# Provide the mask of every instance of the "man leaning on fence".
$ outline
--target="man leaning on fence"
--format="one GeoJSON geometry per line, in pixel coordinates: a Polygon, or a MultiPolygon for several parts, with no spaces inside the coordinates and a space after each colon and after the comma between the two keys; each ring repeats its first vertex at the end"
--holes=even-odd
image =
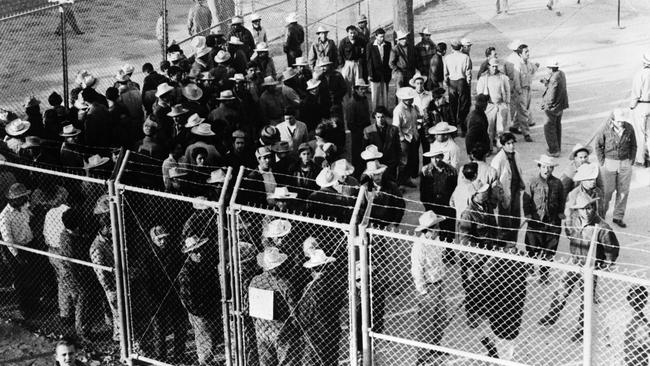
{"type": "Polygon", "coordinates": [[[187,26],[189,35],[192,36],[198,34],[206,35],[207,31],[210,27],[212,23],[212,14],[210,10],[206,4],[207,0],[195,0],[196,2],[189,11],[188,15],[188,19],[187,26]]]}

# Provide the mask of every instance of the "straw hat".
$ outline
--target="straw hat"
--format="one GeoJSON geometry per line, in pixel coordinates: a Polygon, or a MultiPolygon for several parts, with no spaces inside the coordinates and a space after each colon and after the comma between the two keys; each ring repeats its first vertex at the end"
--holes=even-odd
{"type": "Polygon", "coordinates": [[[242,17],[238,16],[236,16],[232,18],[231,25],[242,24],[243,24],[243,20],[242,17]]]}
{"type": "Polygon", "coordinates": [[[418,69],[414,75],[409,81],[409,85],[411,85],[414,89],[415,87],[415,82],[418,78],[419,79],[423,80],[423,82],[426,82],[428,78],[427,76],[421,74],[418,69]]]}
{"type": "Polygon", "coordinates": [[[230,53],[226,52],[227,51],[219,50],[214,59],[215,62],[218,63],[222,63],[226,62],[231,59],[231,57],[230,53]]]}
{"type": "Polygon", "coordinates": [[[360,14],[357,20],[357,23],[361,23],[366,22],[367,24],[368,20],[368,19],[366,15],[365,14],[361,14],[361,16],[360,14]]]}
{"type": "Polygon", "coordinates": [[[320,67],[333,64],[333,63],[329,58],[328,56],[323,56],[325,57],[322,57],[317,60],[316,67],[320,67]]]}
{"type": "Polygon", "coordinates": [[[257,14],[259,13],[254,13],[252,14],[251,15],[251,22],[255,22],[256,21],[261,20],[261,15],[257,14]]]}
{"type": "Polygon", "coordinates": [[[512,41],[507,45],[507,46],[509,50],[513,50],[513,51],[518,49],[520,45],[524,44],[521,40],[517,39],[516,39],[512,41]]]}
{"type": "Polygon", "coordinates": [[[419,34],[424,35],[431,35],[431,32],[430,32],[428,27],[424,27],[419,33],[419,34]]]}
{"type": "Polygon", "coordinates": [[[201,136],[214,136],[215,134],[211,129],[211,128],[210,124],[206,123],[200,123],[200,124],[191,128],[191,133],[201,136]]]}
{"type": "Polygon", "coordinates": [[[329,33],[329,30],[324,27],[325,26],[320,25],[317,29],[316,34],[325,33],[329,33]]]}
{"type": "Polygon", "coordinates": [[[256,47],[254,51],[257,52],[268,52],[268,46],[266,42],[261,42],[257,44],[256,47]]]}
{"type": "Polygon", "coordinates": [[[590,205],[599,200],[599,197],[592,198],[585,194],[579,194],[576,199],[575,203],[569,208],[572,209],[583,209],[590,205]]]}
{"type": "Polygon", "coordinates": [[[436,150],[430,150],[424,153],[423,154],[424,157],[432,158],[439,155],[444,155],[445,153],[445,151],[444,151],[440,149],[436,150]]]}
{"type": "Polygon", "coordinates": [[[573,182],[578,182],[586,180],[593,180],[597,179],[599,172],[599,167],[595,164],[587,163],[582,165],[578,168],[576,173],[573,178],[573,182]]]}
{"type": "Polygon", "coordinates": [[[449,123],[443,121],[438,123],[434,126],[428,129],[428,133],[431,135],[445,134],[452,133],[457,131],[457,127],[449,125],[449,123]]]}
{"type": "Polygon", "coordinates": [[[271,76],[266,76],[263,80],[262,86],[274,86],[278,85],[278,82],[271,76]]]}
{"type": "Polygon", "coordinates": [[[31,194],[31,191],[26,188],[24,184],[20,183],[15,183],[10,186],[10,187],[5,195],[8,200],[11,200],[19,198],[31,194]]]}
{"type": "Polygon", "coordinates": [[[203,90],[194,83],[188,83],[182,90],[182,95],[189,100],[195,101],[200,100],[203,96],[203,90]]]}
{"type": "Polygon", "coordinates": [[[201,124],[205,119],[206,118],[201,118],[197,113],[193,113],[188,119],[185,125],[183,126],[186,128],[192,128],[197,126],[201,124]]]}
{"type": "Polygon", "coordinates": [[[338,181],[338,177],[332,170],[328,168],[323,168],[316,178],[315,181],[318,186],[322,188],[331,187],[335,185],[338,181]]]}
{"type": "Polygon", "coordinates": [[[445,217],[440,216],[436,215],[433,211],[427,211],[420,215],[418,220],[419,224],[415,229],[416,232],[420,232],[424,230],[428,229],[437,224],[445,220],[445,217]]]}
{"type": "Polygon", "coordinates": [[[221,183],[225,182],[226,174],[223,170],[224,169],[218,169],[211,172],[210,176],[206,181],[206,183],[211,184],[221,183]]]}
{"type": "Polygon", "coordinates": [[[291,23],[297,22],[297,14],[294,12],[292,12],[287,15],[285,19],[286,23],[290,24],[291,23]]]}
{"type": "Polygon", "coordinates": [[[86,169],[91,169],[102,165],[106,163],[111,159],[107,157],[101,157],[100,155],[96,154],[91,156],[90,156],[87,161],[88,162],[84,162],[84,164],[83,168],[86,169]]]}
{"type": "Polygon", "coordinates": [[[267,146],[262,146],[257,149],[255,153],[256,158],[259,158],[265,156],[272,155],[273,153],[269,147],[267,146]]]}
{"type": "Polygon", "coordinates": [[[569,160],[573,160],[579,151],[586,151],[589,156],[592,152],[592,150],[591,146],[587,145],[583,145],[579,143],[577,143],[573,148],[569,156],[569,160]]]}
{"type": "Polygon", "coordinates": [[[182,57],[180,52],[171,52],[168,57],[168,60],[172,63],[180,61],[182,58],[182,57]]]}
{"type": "Polygon", "coordinates": [[[371,160],[366,162],[366,168],[363,173],[365,175],[372,176],[370,175],[380,174],[384,173],[387,168],[387,166],[378,162],[377,160],[371,160]]]}
{"type": "Polygon", "coordinates": [[[165,237],[169,237],[171,235],[168,230],[164,227],[160,225],[159,225],[152,227],[149,232],[151,238],[154,239],[160,239],[165,237]]]}
{"type": "Polygon", "coordinates": [[[298,75],[298,73],[295,69],[287,67],[283,72],[283,81],[287,82],[286,81],[298,75]]]}
{"type": "Polygon", "coordinates": [[[467,38],[463,38],[460,40],[460,44],[463,46],[471,46],[472,44],[471,40],[467,38]]]}
{"type": "Polygon", "coordinates": [[[397,40],[404,39],[409,35],[409,32],[408,32],[401,30],[397,30],[396,33],[396,38],[397,40]]]}
{"type": "Polygon", "coordinates": [[[366,83],[363,79],[359,78],[355,80],[354,87],[357,88],[367,88],[371,85],[366,84],[366,83]]]}
{"type": "Polygon", "coordinates": [[[120,70],[124,73],[127,74],[133,74],[133,73],[135,70],[135,66],[132,65],[127,63],[122,66],[120,70]]]}
{"type": "Polygon", "coordinates": [[[30,122],[19,119],[15,119],[7,124],[5,128],[5,132],[10,136],[19,136],[23,134],[28,131],[31,125],[31,123],[30,122]]]}
{"type": "Polygon", "coordinates": [[[367,146],[363,152],[361,152],[361,158],[364,160],[372,160],[379,159],[383,157],[383,153],[379,151],[377,146],[373,144],[367,146]]]}
{"type": "Polygon", "coordinates": [[[208,200],[207,197],[203,196],[198,196],[196,197],[195,198],[200,201],[194,201],[192,204],[193,208],[197,210],[205,210],[209,208],[210,207],[202,202],[208,200]]]}
{"type": "Polygon", "coordinates": [[[130,76],[122,71],[124,70],[119,70],[117,74],[115,75],[115,79],[119,82],[125,82],[129,80],[130,80],[130,76]]]}
{"type": "Polygon", "coordinates": [[[346,159],[339,159],[333,163],[331,168],[334,173],[339,176],[347,176],[353,174],[353,173],[355,169],[346,159]]]}
{"type": "Polygon", "coordinates": [[[171,110],[168,114],[167,112],[167,116],[171,117],[175,117],[190,112],[182,106],[182,104],[177,104],[173,106],[172,106],[171,110]]]}
{"type": "Polygon", "coordinates": [[[231,36],[228,42],[228,44],[233,45],[241,45],[245,44],[238,38],[240,37],[232,36],[231,36]]]}
{"type": "Polygon", "coordinates": [[[202,36],[196,36],[191,40],[190,44],[192,47],[198,50],[199,49],[206,47],[206,37],[202,36]]]}
{"type": "Polygon", "coordinates": [[[549,166],[558,166],[559,164],[555,158],[547,155],[546,154],[542,154],[539,159],[535,160],[534,161],[539,164],[549,166]]]}
{"type": "Polygon", "coordinates": [[[297,57],[293,66],[307,66],[308,64],[308,63],[304,56],[303,58],[301,55],[301,57],[297,57]]]}
{"type": "Polygon", "coordinates": [[[234,94],[233,94],[232,90],[223,90],[222,92],[221,90],[219,97],[217,98],[216,99],[220,101],[226,101],[235,100],[234,94]]]}
{"type": "Polygon", "coordinates": [[[308,268],[312,268],[329,263],[335,262],[336,258],[327,256],[324,251],[320,249],[317,249],[312,252],[309,260],[303,264],[303,267],[308,268]]]}
{"type": "Polygon", "coordinates": [[[35,147],[39,147],[42,145],[42,141],[39,137],[35,136],[26,136],[25,141],[21,146],[22,149],[25,149],[35,147]]]}
{"type": "Polygon", "coordinates": [[[398,99],[403,100],[414,99],[415,95],[416,94],[414,89],[410,87],[400,87],[396,92],[396,96],[398,99]]]}
{"type": "Polygon", "coordinates": [[[284,263],[288,259],[288,255],[281,253],[277,247],[266,247],[264,251],[256,256],[258,265],[264,270],[267,271],[275,268],[279,266],[284,263]]]}
{"type": "Polygon", "coordinates": [[[264,226],[262,235],[266,238],[273,238],[282,237],[286,235],[290,232],[292,227],[291,223],[287,220],[281,219],[277,219],[268,223],[264,226]]]}
{"type": "Polygon", "coordinates": [[[196,58],[199,58],[204,56],[212,52],[213,49],[214,48],[205,46],[206,47],[197,48],[196,51],[196,58]]]}
{"type": "Polygon", "coordinates": [[[546,66],[548,68],[559,68],[559,63],[557,59],[551,59],[547,61],[546,66]]]}
{"type": "Polygon", "coordinates": [[[229,80],[237,82],[242,82],[246,81],[245,76],[241,73],[236,73],[232,76],[234,77],[229,78],[229,80]]]}
{"type": "Polygon", "coordinates": [[[210,240],[207,238],[200,238],[197,236],[191,236],[187,238],[186,238],[183,245],[182,252],[183,254],[188,253],[197,249],[202,246],[210,240]]]}
{"type": "Polygon", "coordinates": [[[290,192],[287,187],[276,187],[273,193],[267,194],[267,198],[270,199],[280,200],[285,199],[294,199],[297,197],[297,193],[293,192],[290,192]]]}
{"type": "Polygon", "coordinates": [[[155,96],[159,98],[160,97],[174,90],[174,87],[171,86],[167,83],[161,83],[161,84],[157,86],[157,90],[156,91],[155,96]]]}
{"type": "Polygon", "coordinates": [[[316,88],[320,86],[321,81],[317,79],[312,79],[307,81],[307,86],[306,90],[311,90],[316,88]]]}

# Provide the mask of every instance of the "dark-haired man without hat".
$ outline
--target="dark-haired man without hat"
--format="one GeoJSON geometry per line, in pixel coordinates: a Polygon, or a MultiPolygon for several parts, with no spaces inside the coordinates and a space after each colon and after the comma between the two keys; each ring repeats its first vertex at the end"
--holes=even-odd
{"type": "Polygon", "coordinates": [[[370,83],[371,99],[371,107],[373,111],[379,105],[388,106],[388,88],[391,78],[391,69],[389,65],[391,51],[391,47],[389,43],[385,41],[385,30],[379,27],[375,32],[375,38],[373,42],[368,44],[366,52],[367,62],[368,79],[370,83]]]}

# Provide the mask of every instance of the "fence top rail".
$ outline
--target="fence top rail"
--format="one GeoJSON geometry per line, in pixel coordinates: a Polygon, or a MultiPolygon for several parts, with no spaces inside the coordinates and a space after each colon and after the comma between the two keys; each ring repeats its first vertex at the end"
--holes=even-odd
{"type": "Polygon", "coordinates": [[[0,17],[0,22],[2,21],[6,21],[12,19],[17,18],[35,13],[51,9],[56,8],[60,6],[59,4],[50,4],[52,5],[47,5],[38,7],[33,9],[22,11],[2,17],[0,17]]]}
{"type": "Polygon", "coordinates": [[[88,262],[73,258],[63,256],[44,251],[15,244],[0,240],[0,245],[25,251],[30,252],[48,257],[67,261],[81,265],[113,273],[114,269],[111,267],[100,265],[94,263],[88,262]]]}
{"type": "Polygon", "coordinates": [[[595,276],[606,278],[619,281],[632,283],[650,288],[650,279],[646,277],[641,274],[635,274],[628,272],[619,273],[610,271],[600,270],[594,270],[593,272],[595,276]]]}
{"type": "Polygon", "coordinates": [[[105,185],[107,180],[83,176],[52,170],[26,165],[19,164],[6,161],[0,161],[0,166],[4,166],[11,167],[18,169],[36,172],[51,175],[82,181],[99,184],[105,185]]]}
{"type": "Polygon", "coordinates": [[[199,198],[183,196],[165,192],[162,192],[150,189],[132,186],[130,186],[123,184],[116,184],[116,189],[121,190],[155,196],[175,200],[182,201],[194,204],[195,203],[202,204],[216,209],[220,206],[220,202],[211,201],[199,198]]]}
{"type": "Polygon", "coordinates": [[[299,213],[291,213],[278,211],[255,207],[238,204],[234,204],[231,208],[238,210],[272,216],[289,220],[299,221],[318,225],[331,227],[340,229],[347,232],[350,227],[349,223],[341,223],[330,221],[323,219],[300,215],[299,213]]]}
{"type": "MultiPolygon", "coordinates": [[[[584,267],[573,264],[554,262],[547,261],[504,252],[482,249],[476,247],[472,247],[454,243],[449,243],[437,240],[428,240],[431,242],[442,247],[465,252],[499,258],[512,260],[520,262],[549,267],[559,269],[564,271],[579,272],[584,272],[584,267]]],[[[423,240],[418,236],[408,234],[389,231],[372,228],[368,228],[364,231],[370,235],[373,235],[389,237],[394,239],[412,242],[416,240],[423,240]]]]}

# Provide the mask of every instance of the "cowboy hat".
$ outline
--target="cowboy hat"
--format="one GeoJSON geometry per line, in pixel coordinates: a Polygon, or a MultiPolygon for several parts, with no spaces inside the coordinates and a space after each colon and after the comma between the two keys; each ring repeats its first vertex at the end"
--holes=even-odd
{"type": "Polygon", "coordinates": [[[297,197],[297,193],[293,192],[290,192],[287,187],[276,187],[273,193],[271,193],[267,194],[267,198],[270,199],[280,200],[285,199],[293,199],[297,197]]]}
{"type": "Polygon", "coordinates": [[[415,229],[416,232],[420,232],[426,230],[439,223],[445,220],[445,217],[436,215],[433,211],[427,211],[420,215],[418,220],[419,224],[415,229]]]}
{"type": "Polygon", "coordinates": [[[187,170],[179,167],[171,167],[168,172],[169,178],[174,179],[172,178],[177,178],[182,176],[186,176],[188,174],[187,170]]]}
{"type": "Polygon", "coordinates": [[[243,19],[239,16],[234,16],[231,21],[231,25],[242,24],[243,24],[243,19]]]}
{"type": "Polygon", "coordinates": [[[27,136],[26,138],[25,136],[25,141],[21,146],[21,148],[25,149],[35,147],[40,147],[42,143],[41,139],[39,137],[35,136],[27,136]]]}
{"type": "Polygon", "coordinates": [[[366,162],[366,168],[363,173],[365,175],[369,176],[377,174],[381,174],[384,173],[387,168],[387,166],[378,162],[377,160],[371,160],[366,162]]]}
{"type": "Polygon", "coordinates": [[[287,82],[286,81],[298,75],[298,73],[295,69],[288,67],[283,72],[283,81],[287,82]]]}
{"type": "Polygon", "coordinates": [[[431,135],[445,134],[452,133],[457,131],[457,127],[449,125],[449,123],[444,121],[442,121],[433,126],[434,127],[429,128],[427,132],[431,135]]]}
{"type": "Polygon", "coordinates": [[[111,159],[107,157],[101,157],[100,155],[96,154],[91,156],[90,156],[87,161],[88,162],[84,162],[84,164],[83,168],[86,169],[90,169],[101,166],[102,165],[106,163],[111,159]]]}
{"type": "Polygon", "coordinates": [[[590,205],[599,200],[599,197],[592,198],[585,194],[578,194],[578,195],[574,204],[569,207],[571,209],[583,209],[590,205]]]}
{"type": "Polygon", "coordinates": [[[203,202],[208,200],[207,197],[203,196],[198,196],[195,199],[200,201],[193,201],[192,204],[193,208],[197,210],[205,210],[209,208],[209,206],[203,202]]]}
{"type": "Polygon", "coordinates": [[[292,12],[287,15],[285,19],[286,23],[292,23],[297,22],[297,14],[294,12],[292,12]]]}
{"type": "Polygon", "coordinates": [[[261,42],[257,44],[254,51],[257,52],[268,52],[268,46],[266,42],[261,42]]]}
{"type": "Polygon", "coordinates": [[[226,62],[231,59],[231,54],[223,50],[220,50],[216,55],[213,60],[217,63],[222,63],[226,62]]]}
{"type": "Polygon", "coordinates": [[[312,79],[307,81],[307,85],[306,90],[311,90],[316,88],[320,86],[321,81],[317,79],[312,79]]]}
{"type": "Polygon", "coordinates": [[[196,51],[196,58],[199,58],[204,56],[212,52],[213,49],[214,48],[205,46],[206,47],[197,48],[196,51]]]}
{"type": "Polygon", "coordinates": [[[317,60],[316,67],[320,67],[333,64],[333,63],[328,56],[323,56],[325,57],[322,57],[317,60]]]}
{"type": "Polygon", "coordinates": [[[398,40],[406,38],[409,34],[410,33],[405,31],[399,30],[397,30],[396,33],[396,39],[398,40]]]}
{"type": "Polygon", "coordinates": [[[201,118],[197,113],[193,113],[188,119],[185,125],[183,126],[186,128],[192,128],[197,126],[201,124],[205,119],[206,118],[201,118]]]}
{"type": "Polygon", "coordinates": [[[215,77],[208,71],[204,72],[202,72],[198,75],[198,79],[201,80],[215,80],[215,77]]]}
{"type": "Polygon", "coordinates": [[[316,32],[316,34],[325,33],[329,33],[329,30],[324,27],[325,26],[320,25],[317,29],[316,32]]]}
{"type": "Polygon", "coordinates": [[[194,83],[188,83],[182,90],[182,95],[189,100],[196,101],[201,99],[203,95],[203,90],[194,83]]]}
{"type": "Polygon", "coordinates": [[[251,22],[253,22],[263,19],[260,17],[262,16],[257,13],[253,13],[252,15],[251,13],[251,22]]]}
{"type": "Polygon", "coordinates": [[[199,49],[206,47],[206,37],[202,36],[196,36],[191,40],[190,44],[192,47],[198,50],[199,49]]]}
{"type": "Polygon", "coordinates": [[[336,258],[327,256],[324,251],[320,249],[317,249],[313,251],[311,256],[309,260],[302,265],[306,268],[311,268],[319,266],[325,264],[333,262],[337,259],[336,258]]]}
{"type": "Polygon", "coordinates": [[[226,101],[235,100],[232,90],[223,90],[222,92],[221,90],[219,97],[217,98],[216,99],[220,101],[226,101]]]}
{"type": "Polygon", "coordinates": [[[226,175],[223,169],[218,169],[216,170],[215,170],[210,173],[210,177],[206,180],[206,183],[210,184],[221,183],[225,182],[226,175]]]}
{"type": "Polygon", "coordinates": [[[160,83],[162,84],[158,85],[155,93],[155,96],[159,98],[160,97],[174,90],[174,87],[171,86],[167,83],[160,83]]]}
{"type": "Polygon", "coordinates": [[[257,263],[263,270],[267,271],[275,268],[279,266],[287,260],[288,255],[281,253],[277,247],[266,247],[264,252],[257,254],[257,263]]]}
{"type": "Polygon", "coordinates": [[[283,153],[291,151],[291,149],[288,141],[277,141],[279,142],[275,142],[271,148],[272,151],[276,153],[283,153]]]}
{"type": "Polygon", "coordinates": [[[357,20],[357,24],[358,23],[368,22],[368,19],[366,15],[365,14],[361,14],[361,16],[360,14],[357,20]]]}
{"type": "Polygon", "coordinates": [[[554,166],[552,167],[559,165],[557,161],[554,157],[549,156],[545,154],[541,154],[538,160],[533,160],[538,164],[549,166],[554,166]]]}
{"type": "Polygon", "coordinates": [[[278,85],[278,82],[272,77],[274,76],[266,76],[263,80],[262,86],[274,86],[278,85]]]}
{"type": "Polygon", "coordinates": [[[189,237],[185,239],[182,250],[182,253],[186,254],[197,249],[202,246],[210,240],[207,238],[198,238],[200,237],[194,235],[189,237]]]}
{"type": "Polygon", "coordinates": [[[331,168],[334,173],[339,176],[347,176],[353,174],[353,173],[355,169],[346,159],[339,159],[333,163],[331,168]]]}
{"type": "Polygon", "coordinates": [[[307,60],[304,57],[300,56],[302,57],[297,57],[293,66],[307,66],[308,64],[307,60]]]}
{"type": "Polygon", "coordinates": [[[423,153],[423,156],[428,158],[432,158],[439,155],[444,155],[445,153],[443,150],[439,149],[435,150],[430,150],[426,152],[423,153]]]}
{"type": "Polygon", "coordinates": [[[91,74],[88,74],[83,77],[82,86],[84,88],[93,88],[97,83],[97,78],[91,74]]]}
{"type": "Polygon", "coordinates": [[[582,165],[577,169],[576,173],[573,178],[573,182],[578,182],[586,180],[593,180],[597,179],[599,172],[599,167],[595,164],[587,163],[582,165]]]}
{"type": "Polygon", "coordinates": [[[28,131],[31,126],[30,122],[19,119],[16,119],[8,123],[5,128],[5,132],[10,136],[19,136],[23,134],[28,131]]]}
{"type": "Polygon", "coordinates": [[[366,84],[364,80],[360,78],[358,78],[355,80],[354,87],[357,88],[368,88],[369,86],[370,85],[366,84]]]}
{"type": "Polygon", "coordinates": [[[171,117],[175,117],[189,112],[190,111],[186,109],[181,105],[183,104],[177,104],[171,107],[171,111],[168,113],[167,112],[167,116],[171,117]]]}
{"type": "Polygon", "coordinates": [[[629,109],[617,108],[616,108],[613,113],[613,120],[615,121],[619,121],[630,122],[630,118],[629,109]]]}
{"type": "Polygon", "coordinates": [[[507,46],[509,50],[513,50],[513,51],[518,49],[520,45],[524,44],[523,43],[521,40],[517,39],[511,41],[507,46]]]}
{"type": "Polygon", "coordinates": [[[281,219],[276,219],[264,225],[262,235],[266,238],[273,238],[282,237],[286,235],[290,232],[292,227],[291,223],[287,220],[281,219]]]}
{"type": "Polygon", "coordinates": [[[471,40],[467,38],[463,38],[460,40],[460,44],[463,46],[471,46],[472,44],[471,40]]]}
{"type": "Polygon", "coordinates": [[[10,186],[10,187],[5,195],[8,200],[11,200],[19,198],[31,194],[31,190],[27,189],[24,184],[20,183],[15,183],[10,186]]]}
{"type": "Polygon", "coordinates": [[[237,82],[242,82],[246,80],[243,74],[241,73],[236,73],[232,76],[234,77],[229,78],[229,80],[237,82]]]}
{"type": "Polygon", "coordinates": [[[68,125],[63,126],[62,130],[63,131],[59,133],[59,136],[66,137],[70,137],[79,135],[81,132],[81,130],[76,128],[72,124],[68,124],[68,125]]]}
{"type": "Polygon", "coordinates": [[[383,157],[383,153],[379,151],[377,146],[373,144],[369,144],[361,154],[361,158],[364,160],[374,160],[379,159],[383,157]]]}
{"type": "Polygon", "coordinates": [[[430,32],[428,27],[424,27],[419,33],[419,34],[424,35],[431,35],[431,32],[430,32]]]}
{"type": "Polygon", "coordinates": [[[124,64],[121,68],[121,71],[126,74],[132,74],[135,70],[135,66],[132,65],[127,63],[128,64],[124,64]]]}
{"type": "Polygon", "coordinates": [[[587,145],[583,145],[579,143],[577,143],[573,148],[569,156],[569,160],[573,160],[577,154],[578,152],[583,151],[587,152],[587,155],[589,155],[593,152],[591,146],[587,145]]]}
{"type": "Polygon", "coordinates": [[[214,136],[215,134],[211,129],[211,125],[207,123],[200,123],[200,124],[191,128],[191,133],[201,136],[214,136]]]}
{"type": "Polygon", "coordinates": [[[236,130],[231,134],[231,138],[232,136],[233,140],[239,138],[245,139],[246,138],[246,134],[244,131],[240,130],[236,130]]]}
{"type": "Polygon", "coordinates": [[[338,177],[332,170],[328,168],[323,168],[316,178],[315,181],[318,186],[322,188],[331,187],[335,185],[338,181],[338,177]]]}
{"type": "Polygon", "coordinates": [[[427,76],[423,75],[418,71],[417,70],[413,77],[409,80],[409,85],[411,85],[414,89],[415,87],[415,82],[417,79],[421,79],[423,82],[424,83],[426,82],[428,78],[427,76]]]}
{"type": "Polygon", "coordinates": [[[172,63],[180,61],[182,58],[182,57],[180,52],[171,52],[168,57],[168,60],[172,63]]]}
{"type": "Polygon", "coordinates": [[[235,36],[231,36],[228,42],[231,45],[242,45],[244,44],[239,38],[235,36]]]}
{"type": "Polygon", "coordinates": [[[557,59],[551,59],[547,61],[546,66],[548,68],[559,68],[559,63],[557,59]]]}
{"type": "Polygon", "coordinates": [[[264,156],[272,155],[273,153],[269,147],[267,146],[261,146],[263,147],[259,147],[255,152],[256,159],[264,156]]]}
{"type": "Polygon", "coordinates": [[[415,95],[415,91],[413,88],[409,87],[400,87],[396,92],[396,97],[401,100],[403,100],[414,99],[415,95]]]}

